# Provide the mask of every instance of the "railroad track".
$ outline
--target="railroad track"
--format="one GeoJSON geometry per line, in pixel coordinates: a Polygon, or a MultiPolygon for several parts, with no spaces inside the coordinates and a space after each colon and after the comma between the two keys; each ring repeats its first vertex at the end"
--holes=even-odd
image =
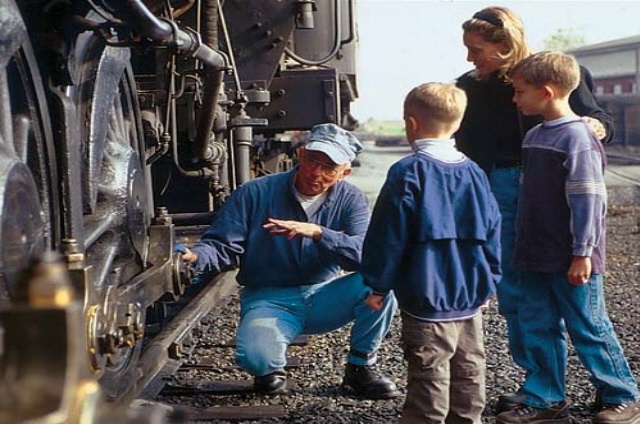
{"type": "Polygon", "coordinates": [[[640,172],[637,170],[633,170],[623,169],[617,168],[619,169],[608,169],[607,172],[612,175],[617,179],[623,182],[630,184],[634,187],[640,187],[640,172]]]}
{"type": "Polygon", "coordinates": [[[611,152],[607,151],[607,161],[609,166],[607,168],[606,173],[614,177],[609,180],[609,186],[619,185],[635,188],[640,187],[640,154],[629,152],[611,152]]]}
{"type": "MultiPolygon", "coordinates": [[[[230,304],[237,304],[237,286],[234,281],[235,273],[226,273],[211,285],[220,287],[209,289],[217,293],[212,293],[205,289],[193,299],[194,308],[198,308],[198,313],[188,315],[185,309],[171,322],[176,322],[172,331],[167,326],[163,337],[155,337],[153,343],[145,349],[140,360],[146,376],[154,378],[139,381],[145,383],[141,390],[131,389],[132,393],[137,392],[138,400],[153,402],[160,397],[162,405],[174,405],[181,420],[200,421],[222,420],[226,421],[257,420],[268,418],[281,418],[287,415],[286,409],[279,405],[265,405],[259,401],[241,406],[228,404],[224,398],[236,396],[251,397],[254,393],[252,379],[233,363],[233,354],[235,347],[235,323],[238,315],[236,309],[230,310],[230,304]],[[204,408],[199,405],[202,397],[217,397],[218,405],[204,408]],[[190,321],[196,316],[197,321],[189,332],[184,321],[190,321]],[[215,303],[212,308],[197,307],[205,304],[212,305],[212,299],[215,303]],[[220,378],[223,373],[226,377],[220,378]]],[[[301,366],[300,358],[289,356],[286,368],[289,372],[301,366]]],[[[293,342],[292,346],[303,347],[308,344],[309,336],[302,335],[293,342]]],[[[295,379],[289,379],[288,384],[290,388],[296,385],[295,379]]]]}
{"type": "Polygon", "coordinates": [[[166,323],[155,336],[145,343],[138,365],[139,377],[118,400],[119,403],[127,404],[133,401],[136,397],[149,395],[162,389],[163,385],[163,378],[171,374],[181,366],[190,353],[192,332],[202,331],[202,319],[218,304],[236,292],[235,272],[225,272],[217,276],[210,282],[202,285],[202,287],[192,286],[192,293],[188,294],[175,305],[167,305],[175,311],[168,311],[166,323]]]}
{"type": "Polygon", "coordinates": [[[606,151],[607,160],[609,164],[614,165],[640,165],[640,154],[636,153],[628,152],[623,152],[615,151],[617,152],[610,151],[606,151]]]}

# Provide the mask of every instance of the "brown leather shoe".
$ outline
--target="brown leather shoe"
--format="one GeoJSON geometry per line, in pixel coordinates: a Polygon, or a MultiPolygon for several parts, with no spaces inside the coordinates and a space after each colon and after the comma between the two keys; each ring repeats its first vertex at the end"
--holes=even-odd
{"type": "Polygon", "coordinates": [[[497,423],[508,424],[541,423],[555,423],[570,424],[570,418],[569,411],[570,402],[565,401],[556,404],[548,408],[537,408],[526,405],[519,405],[509,411],[501,413],[497,417],[497,423]]]}
{"type": "Polygon", "coordinates": [[[635,403],[613,405],[607,404],[603,405],[601,410],[594,416],[594,423],[601,424],[636,424],[640,423],[640,402],[633,402],[635,403]]]}

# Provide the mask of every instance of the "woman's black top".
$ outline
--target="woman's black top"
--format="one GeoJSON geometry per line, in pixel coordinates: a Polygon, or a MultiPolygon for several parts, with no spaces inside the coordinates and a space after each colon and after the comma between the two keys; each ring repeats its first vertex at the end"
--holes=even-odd
{"type": "MultiPolygon", "coordinates": [[[[460,128],[455,136],[458,149],[476,162],[489,174],[494,167],[517,166],[521,160],[521,148],[523,137],[528,130],[542,121],[542,116],[525,116],[520,113],[513,101],[514,91],[511,84],[498,77],[497,73],[493,73],[487,80],[477,80],[470,72],[461,76],[457,81],[457,85],[467,93],[468,105],[460,128]]],[[[570,94],[569,103],[575,113],[580,116],[590,116],[602,122],[606,130],[605,143],[613,139],[614,131],[613,120],[597,103],[593,93],[593,79],[589,71],[581,66],[581,78],[579,86],[570,94]]]]}

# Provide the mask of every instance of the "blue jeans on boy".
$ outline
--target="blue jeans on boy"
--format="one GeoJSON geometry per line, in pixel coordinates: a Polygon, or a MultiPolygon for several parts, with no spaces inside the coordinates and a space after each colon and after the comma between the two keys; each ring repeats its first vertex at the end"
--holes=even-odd
{"type": "Polygon", "coordinates": [[[567,344],[564,330],[565,326],[581,362],[590,374],[590,380],[601,393],[603,404],[613,404],[632,403],[640,397],[637,385],[623,352],[607,313],[604,301],[602,275],[593,275],[587,283],[577,286],[570,284],[565,274],[536,273],[522,271],[522,296],[523,306],[519,313],[521,329],[525,338],[524,343],[530,368],[523,386],[524,403],[533,407],[544,408],[565,400],[565,374],[567,359],[567,344]]]}
{"type": "Polygon", "coordinates": [[[501,260],[502,278],[497,290],[499,312],[505,319],[507,323],[508,339],[508,344],[511,355],[516,364],[526,370],[528,369],[522,341],[523,337],[521,329],[519,328],[518,307],[520,296],[520,272],[511,267],[511,262],[515,241],[515,225],[521,174],[522,170],[518,167],[509,167],[507,168],[495,168],[490,175],[491,188],[499,207],[502,216],[501,233],[501,260]]]}
{"type": "Polygon", "coordinates": [[[239,366],[254,376],[263,376],[284,368],[286,364],[286,350],[296,337],[302,334],[323,334],[340,328],[353,321],[350,339],[351,348],[347,360],[354,365],[370,365],[376,362],[376,353],[389,328],[398,303],[392,294],[386,297],[383,309],[378,312],[373,311],[363,302],[372,289],[364,285],[362,276],[358,273],[353,273],[322,283],[297,287],[271,288],[243,288],[241,295],[241,316],[236,338],[236,360],[239,366]]]}

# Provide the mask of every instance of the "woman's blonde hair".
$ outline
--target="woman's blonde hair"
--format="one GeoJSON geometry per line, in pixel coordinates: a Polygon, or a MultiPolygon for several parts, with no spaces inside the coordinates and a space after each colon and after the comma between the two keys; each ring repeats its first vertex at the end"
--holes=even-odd
{"type": "Polygon", "coordinates": [[[472,32],[481,35],[486,42],[497,44],[503,42],[508,51],[505,53],[498,53],[498,58],[503,62],[497,71],[500,77],[506,77],[509,69],[521,60],[533,53],[525,41],[524,28],[522,21],[517,15],[507,8],[495,6],[491,6],[483,9],[475,13],[472,18],[464,22],[462,26],[464,33],[472,32]]]}

